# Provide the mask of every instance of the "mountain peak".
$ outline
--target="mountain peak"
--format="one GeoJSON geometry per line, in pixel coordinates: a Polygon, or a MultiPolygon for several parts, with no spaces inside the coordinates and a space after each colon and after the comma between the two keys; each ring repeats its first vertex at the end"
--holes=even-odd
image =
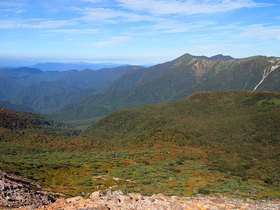
{"type": "Polygon", "coordinates": [[[234,59],[234,58],[228,55],[217,54],[217,55],[210,57],[209,56],[209,60],[230,60],[234,59]]]}
{"type": "Polygon", "coordinates": [[[211,56],[213,57],[201,56],[193,56],[193,57],[207,60],[220,61],[225,61],[234,59],[234,58],[228,55],[216,54],[218,55],[211,56]]]}
{"type": "Polygon", "coordinates": [[[187,58],[191,57],[203,59],[208,60],[218,61],[221,60],[227,61],[225,60],[230,60],[234,59],[234,58],[228,55],[218,54],[211,57],[203,56],[204,55],[200,56],[195,56],[188,53],[185,54],[178,58],[184,58],[188,57],[187,58]]]}

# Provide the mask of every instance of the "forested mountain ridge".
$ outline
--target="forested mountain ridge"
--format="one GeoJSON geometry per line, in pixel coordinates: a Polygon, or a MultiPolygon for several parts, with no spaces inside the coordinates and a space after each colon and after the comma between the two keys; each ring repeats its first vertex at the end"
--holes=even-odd
{"type": "Polygon", "coordinates": [[[3,78],[3,83],[1,84],[0,97],[13,103],[30,107],[34,110],[46,113],[50,113],[61,107],[64,103],[73,103],[77,102],[86,96],[92,95],[94,91],[102,87],[108,83],[114,80],[133,69],[142,68],[139,66],[135,66],[125,65],[113,68],[96,70],[95,71],[87,69],[79,72],[73,70],[61,72],[50,71],[44,72],[37,69],[30,68],[4,69],[0,70],[0,74],[3,78]]]}
{"type": "Polygon", "coordinates": [[[56,72],[43,72],[37,69],[30,68],[4,69],[0,69],[0,80],[2,81],[0,91],[0,99],[8,101],[14,104],[22,105],[41,112],[50,114],[57,119],[77,125],[87,125],[108,114],[117,109],[124,108],[130,108],[148,104],[171,101],[176,101],[196,92],[212,90],[243,89],[256,91],[263,90],[280,91],[280,58],[273,57],[257,56],[239,59],[235,59],[229,56],[218,55],[210,57],[202,56],[193,56],[189,54],[185,54],[171,61],[146,68],[139,66],[133,66],[127,65],[111,68],[92,71],[92,70],[56,72]]]}
{"type": "Polygon", "coordinates": [[[7,108],[12,110],[27,111],[34,111],[30,108],[25,106],[9,103],[11,102],[4,101],[0,101],[0,107],[3,108],[7,108]]]}
{"type": "Polygon", "coordinates": [[[190,94],[200,91],[214,90],[237,89],[244,89],[256,91],[263,90],[280,91],[280,79],[280,58],[260,56],[255,56],[245,59],[231,60],[232,65],[231,67],[216,74],[202,82],[188,89],[183,91],[175,97],[175,100],[182,98],[190,94]]]}
{"type": "Polygon", "coordinates": [[[233,89],[262,90],[279,90],[280,66],[279,67],[280,59],[273,57],[257,56],[241,59],[212,59],[193,56],[186,54],[172,61],[156,65],[149,68],[135,70],[128,73],[97,91],[97,93],[82,100],[76,104],[64,106],[53,114],[54,117],[60,120],[68,121],[98,118],[120,108],[129,108],[154,103],[170,101],[175,101],[193,93],[200,91],[233,89]]]}
{"type": "Polygon", "coordinates": [[[26,111],[17,111],[6,108],[0,108],[0,142],[11,141],[9,140],[16,141],[25,136],[32,138],[36,138],[41,139],[37,134],[46,135],[51,135],[55,136],[59,135],[63,136],[64,135],[70,136],[77,135],[80,131],[75,130],[69,126],[57,121],[53,119],[47,115],[39,113],[26,111]],[[20,135],[16,138],[15,135],[20,135]]]}
{"type": "MultiPolygon", "coordinates": [[[[280,93],[271,91],[258,91],[256,92],[244,90],[228,90],[224,91],[208,91],[198,92],[176,102],[170,102],[147,105],[130,109],[124,109],[118,110],[108,115],[84,131],[81,135],[88,136],[93,136],[111,140],[129,139],[133,136],[137,136],[155,129],[168,126],[178,130],[183,129],[186,135],[198,138],[202,137],[201,141],[210,141],[208,140],[218,141],[223,140],[225,136],[230,134],[235,140],[245,138],[250,138],[255,135],[245,137],[242,133],[258,133],[260,136],[266,129],[269,130],[271,125],[270,134],[277,137],[280,126],[275,123],[280,121],[280,115],[276,114],[280,111],[280,93]]],[[[267,138],[266,144],[275,140],[267,138]]]]}
{"type": "Polygon", "coordinates": [[[0,100],[6,99],[10,99],[15,93],[28,86],[31,86],[44,81],[47,82],[58,80],[76,73],[77,71],[55,72],[56,71],[50,72],[43,72],[38,69],[25,67],[21,67],[23,68],[7,69],[0,69],[0,100]]]}

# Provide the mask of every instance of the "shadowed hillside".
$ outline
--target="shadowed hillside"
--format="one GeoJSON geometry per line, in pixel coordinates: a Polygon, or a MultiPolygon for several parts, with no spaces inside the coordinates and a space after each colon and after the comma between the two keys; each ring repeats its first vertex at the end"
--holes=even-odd
{"type": "Polygon", "coordinates": [[[141,68],[143,67],[137,66],[123,65],[118,67],[98,70],[95,71],[88,69],[79,72],[74,70],[60,72],[54,71],[46,71],[44,72],[38,69],[30,68],[4,69],[0,69],[0,81],[4,80],[0,86],[0,98],[8,100],[12,103],[29,107],[36,111],[46,113],[50,113],[56,110],[66,103],[76,103],[85,97],[93,94],[98,89],[118,78],[132,70],[141,68]]]}
{"type": "Polygon", "coordinates": [[[5,138],[5,134],[11,132],[7,130],[17,131],[24,130],[29,133],[32,134],[36,133],[60,135],[77,135],[78,132],[66,125],[53,119],[47,115],[41,114],[34,112],[20,111],[16,111],[5,108],[0,108],[0,124],[2,139],[5,141],[10,137],[6,136],[5,138]]]}
{"type": "Polygon", "coordinates": [[[32,111],[32,109],[28,107],[20,105],[13,104],[7,101],[0,101],[0,107],[5,108],[6,108],[14,110],[25,111],[32,111]]]}

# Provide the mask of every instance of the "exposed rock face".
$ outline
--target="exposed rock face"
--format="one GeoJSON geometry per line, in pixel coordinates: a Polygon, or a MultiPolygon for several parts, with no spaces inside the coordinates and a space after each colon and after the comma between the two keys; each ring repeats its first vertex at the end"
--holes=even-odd
{"type": "MultiPolygon", "coordinates": [[[[59,209],[70,210],[74,209],[81,210],[89,210],[98,209],[103,210],[109,209],[114,210],[139,209],[141,210],[152,209],[156,210],[159,209],[165,210],[169,209],[173,210],[188,209],[248,209],[279,209],[280,205],[280,201],[256,201],[249,199],[244,200],[240,199],[235,199],[223,197],[205,197],[199,196],[190,198],[188,197],[166,196],[162,194],[157,194],[150,197],[143,196],[139,194],[130,193],[128,194],[122,191],[108,191],[107,195],[103,191],[98,191],[91,194],[90,199],[85,199],[81,197],[76,197],[68,199],[59,199],[54,203],[50,205],[46,206],[42,206],[37,209],[41,209],[47,210],[54,209],[59,209]]],[[[22,208],[27,210],[29,208],[22,208]]]]}
{"type": "Polygon", "coordinates": [[[0,210],[2,206],[3,207],[11,207],[30,206],[37,207],[42,205],[46,205],[50,204],[55,201],[51,196],[49,196],[47,192],[39,191],[42,190],[40,186],[24,178],[13,175],[9,175],[1,170],[0,171],[0,210]]]}

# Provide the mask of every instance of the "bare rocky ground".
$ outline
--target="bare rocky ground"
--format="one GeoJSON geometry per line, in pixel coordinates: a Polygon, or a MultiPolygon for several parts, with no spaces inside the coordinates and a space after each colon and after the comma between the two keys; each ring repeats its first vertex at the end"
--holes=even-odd
{"type": "MultiPolygon", "coordinates": [[[[249,199],[244,200],[240,199],[235,199],[223,197],[206,197],[202,196],[192,197],[181,197],[173,196],[169,197],[162,194],[157,194],[150,197],[143,196],[139,194],[135,194],[131,193],[127,194],[122,191],[108,191],[106,195],[103,191],[99,191],[92,193],[89,199],[86,199],[80,196],[67,199],[59,199],[52,204],[38,207],[37,209],[43,210],[56,209],[60,209],[69,210],[73,209],[82,210],[105,210],[109,209],[113,210],[118,209],[118,210],[137,209],[145,210],[149,209],[162,210],[173,209],[171,210],[190,209],[209,209],[213,210],[228,209],[257,209],[280,209],[280,201],[256,201],[249,199]]],[[[26,210],[32,209],[30,207],[20,208],[26,210]]]]}
{"type": "Polygon", "coordinates": [[[22,206],[31,206],[36,207],[50,204],[55,201],[47,192],[42,191],[41,187],[39,185],[32,182],[27,179],[17,176],[8,174],[0,170],[0,209],[3,208],[10,208],[22,206]]]}
{"type": "Polygon", "coordinates": [[[0,209],[14,209],[31,210],[35,209],[44,210],[59,209],[70,210],[74,209],[83,210],[129,209],[141,209],[145,210],[150,209],[161,209],[159,210],[172,209],[176,210],[185,209],[231,209],[260,209],[280,209],[280,201],[257,201],[249,199],[244,200],[240,199],[235,199],[221,196],[217,197],[198,196],[194,197],[188,197],[166,196],[162,194],[157,194],[150,197],[132,193],[126,193],[122,191],[113,191],[109,190],[106,194],[102,191],[97,191],[92,193],[89,198],[84,198],[80,196],[67,199],[63,198],[56,200],[48,193],[43,191],[39,185],[21,177],[10,175],[0,170],[0,209]]]}

